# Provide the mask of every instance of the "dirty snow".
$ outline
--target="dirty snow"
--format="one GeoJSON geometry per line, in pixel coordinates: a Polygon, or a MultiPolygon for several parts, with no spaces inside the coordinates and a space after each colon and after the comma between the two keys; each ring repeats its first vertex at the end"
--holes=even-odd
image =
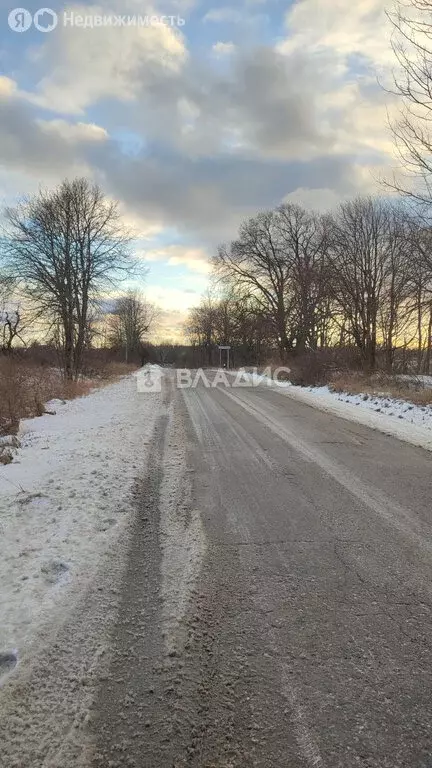
{"type": "Polygon", "coordinates": [[[56,401],[48,406],[57,413],[22,422],[19,437],[21,444],[12,464],[0,467],[0,661],[0,681],[3,672],[8,673],[10,665],[28,651],[44,623],[54,624],[64,618],[74,596],[80,593],[91,580],[101,557],[126,528],[131,508],[130,498],[135,479],[144,469],[154,424],[159,412],[161,397],[159,393],[138,394],[136,377],[130,376],[80,399],[68,402],[56,401]]]}

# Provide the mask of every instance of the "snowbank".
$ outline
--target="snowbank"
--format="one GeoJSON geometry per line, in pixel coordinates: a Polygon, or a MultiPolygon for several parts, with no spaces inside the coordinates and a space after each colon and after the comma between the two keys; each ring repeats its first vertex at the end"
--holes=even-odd
{"type": "Polygon", "coordinates": [[[76,401],[51,403],[57,413],[22,422],[19,438],[22,444],[12,464],[0,468],[0,679],[17,648],[19,657],[29,645],[45,621],[55,622],[56,615],[68,610],[69,601],[91,578],[100,557],[124,530],[131,509],[130,494],[136,477],[144,471],[146,455],[161,401],[158,392],[148,396],[137,393],[137,380],[132,375],[76,401]]]}

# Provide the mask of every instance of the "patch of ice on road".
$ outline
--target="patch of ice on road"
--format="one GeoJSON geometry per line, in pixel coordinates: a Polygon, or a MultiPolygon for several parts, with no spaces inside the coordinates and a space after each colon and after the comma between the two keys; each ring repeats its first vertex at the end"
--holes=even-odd
{"type": "Polygon", "coordinates": [[[160,397],[138,394],[135,377],[129,376],[88,396],[56,406],[57,416],[44,416],[22,422],[19,437],[21,444],[13,463],[0,468],[0,648],[18,648],[21,653],[30,646],[42,625],[55,624],[70,611],[71,599],[90,581],[102,555],[123,531],[131,510],[130,495],[135,479],[144,469],[148,445],[159,410],[160,397]]]}

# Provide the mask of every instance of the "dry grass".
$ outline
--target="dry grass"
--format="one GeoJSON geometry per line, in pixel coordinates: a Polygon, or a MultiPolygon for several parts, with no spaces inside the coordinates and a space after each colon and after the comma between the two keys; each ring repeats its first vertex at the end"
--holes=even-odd
{"type": "Polygon", "coordinates": [[[120,363],[110,363],[104,364],[101,370],[92,370],[91,377],[85,377],[76,382],[64,382],[58,369],[39,365],[12,358],[0,358],[0,434],[14,434],[18,432],[20,419],[43,415],[45,411],[45,404],[49,401],[54,399],[67,400],[88,395],[91,390],[99,386],[104,386],[108,383],[133,371],[136,367],[120,363]]]}
{"type": "Polygon", "coordinates": [[[362,394],[372,396],[384,396],[406,401],[421,406],[432,405],[432,389],[425,388],[413,380],[412,384],[408,385],[406,381],[401,380],[396,377],[383,374],[374,374],[369,376],[356,373],[338,375],[329,382],[329,387],[334,391],[357,395],[362,394]]]}
{"type": "Polygon", "coordinates": [[[111,381],[126,375],[130,374],[137,369],[137,364],[130,364],[123,362],[118,362],[112,361],[110,362],[102,363],[96,367],[92,366],[91,373],[93,378],[107,380],[111,381]]]}

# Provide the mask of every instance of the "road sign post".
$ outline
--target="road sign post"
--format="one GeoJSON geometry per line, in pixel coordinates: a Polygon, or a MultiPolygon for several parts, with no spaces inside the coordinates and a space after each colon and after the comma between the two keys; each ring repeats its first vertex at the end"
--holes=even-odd
{"type": "Polygon", "coordinates": [[[227,345],[219,345],[220,359],[220,368],[222,368],[222,352],[226,350],[227,356],[227,366],[228,370],[230,366],[230,354],[231,346],[227,345]]]}

